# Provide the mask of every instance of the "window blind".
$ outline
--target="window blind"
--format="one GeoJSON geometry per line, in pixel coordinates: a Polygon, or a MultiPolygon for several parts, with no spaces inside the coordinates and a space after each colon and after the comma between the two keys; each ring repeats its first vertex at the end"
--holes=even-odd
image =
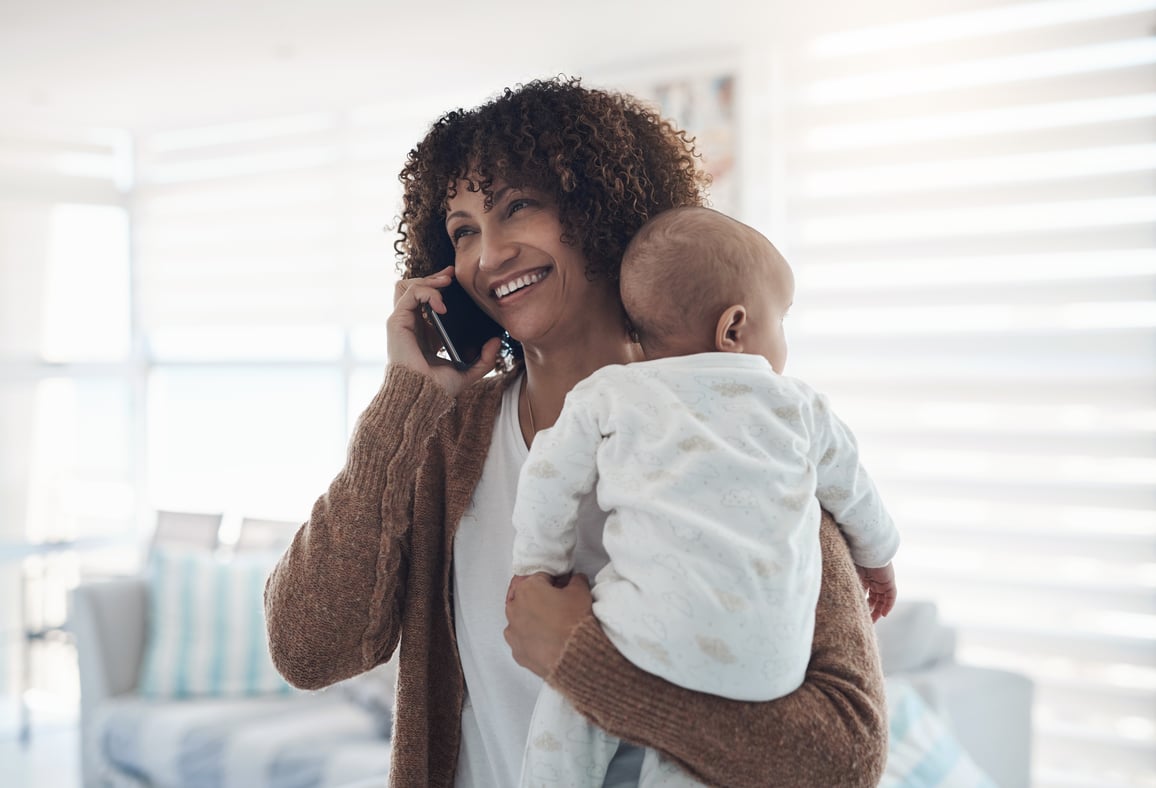
{"type": "Polygon", "coordinates": [[[793,353],[787,370],[823,388],[860,437],[864,455],[905,535],[897,565],[901,596],[934,599],[960,632],[960,659],[1027,672],[1036,682],[1034,776],[1036,786],[1128,786],[1156,784],[1156,191],[1152,177],[1156,159],[1156,3],[1140,0],[1079,0],[1027,3],[951,0],[942,3],[820,4],[794,23],[774,61],[774,108],[770,144],[777,152],[773,236],[797,270],[797,300],[788,327],[793,353]]]}
{"type": "Polygon", "coordinates": [[[349,349],[376,360],[384,357],[384,320],[392,308],[394,280],[393,228],[401,205],[397,176],[407,152],[434,114],[418,116],[423,106],[407,111],[382,112],[370,107],[352,111],[315,113],[147,135],[139,143],[134,211],[138,224],[136,247],[144,331],[153,357],[160,361],[272,359],[324,362],[340,360],[349,349]]]}

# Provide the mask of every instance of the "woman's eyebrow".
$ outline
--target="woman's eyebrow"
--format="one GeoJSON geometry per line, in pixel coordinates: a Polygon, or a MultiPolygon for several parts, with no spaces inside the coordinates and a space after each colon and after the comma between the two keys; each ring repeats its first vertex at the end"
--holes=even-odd
{"type": "MultiPolygon", "coordinates": [[[[516,188],[512,186],[505,186],[493,193],[491,201],[491,205],[497,203],[504,197],[506,193],[516,188]]],[[[453,218],[470,218],[470,212],[460,209],[447,214],[445,221],[447,225],[453,218]]]]}

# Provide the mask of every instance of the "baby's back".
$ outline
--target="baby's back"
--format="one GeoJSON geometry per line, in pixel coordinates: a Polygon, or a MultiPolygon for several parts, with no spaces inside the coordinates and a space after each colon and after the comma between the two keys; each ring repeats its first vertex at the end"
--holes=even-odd
{"type": "Polygon", "coordinates": [[[622,652],[646,670],[693,689],[748,700],[766,700],[790,692],[801,684],[809,657],[820,574],[816,469],[809,434],[813,404],[806,387],[775,374],[762,357],[713,353],[608,368],[572,392],[602,414],[603,441],[598,454],[598,503],[609,513],[603,540],[611,562],[595,581],[595,613],[622,652]]]}

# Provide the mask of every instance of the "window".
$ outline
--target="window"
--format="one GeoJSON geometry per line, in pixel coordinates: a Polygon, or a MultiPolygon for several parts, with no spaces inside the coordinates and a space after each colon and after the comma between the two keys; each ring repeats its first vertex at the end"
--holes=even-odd
{"type": "Polygon", "coordinates": [[[766,223],[797,272],[798,294],[791,324],[792,372],[826,390],[860,437],[865,457],[906,536],[897,564],[902,595],[934,598],[961,631],[961,659],[1025,671],[1035,679],[1035,777],[1038,785],[1124,786],[1156,780],[1156,456],[1156,263],[1153,120],[1156,115],[1156,3],[1124,0],[1010,3],[953,0],[930,9],[924,4],[821,4],[815,17],[796,20],[795,47],[775,60],[777,106],[767,130],[776,156],[777,211],[766,223]]]}
{"type": "MultiPolygon", "coordinates": [[[[36,551],[43,542],[81,542],[98,549],[112,539],[132,538],[138,497],[133,446],[138,433],[133,413],[136,396],[132,350],[128,218],[124,191],[128,157],[127,138],[117,133],[75,133],[41,129],[0,134],[0,347],[0,575],[0,696],[14,686],[26,690],[17,679],[23,666],[19,623],[33,628],[58,624],[64,619],[64,588],[75,580],[78,564],[74,555],[36,551]],[[17,606],[26,597],[27,618],[17,606]]],[[[75,693],[75,679],[59,668],[68,661],[67,651],[50,646],[37,650],[30,672],[34,685],[75,693]]]]}
{"type": "Polygon", "coordinates": [[[0,170],[6,185],[0,204],[0,395],[4,440],[0,449],[0,483],[9,494],[0,496],[0,541],[68,539],[107,531],[109,524],[131,515],[134,503],[133,468],[129,450],[132,441],[131,326],[128,226],[121,177],[127,157],[126,141],[121,135],[41,133],[0,138],[0,170]]]}
{"type": "Polygon", "coordinates": [[[159,508],[181,511],[223,511],[238,515],[304,521],[314,501],[343,464],[345,451],[344,384],[339,366],[259,365],[225,366],[207,365],[158,366],[150,376],[148,395],[148,492],[159,508]]]}

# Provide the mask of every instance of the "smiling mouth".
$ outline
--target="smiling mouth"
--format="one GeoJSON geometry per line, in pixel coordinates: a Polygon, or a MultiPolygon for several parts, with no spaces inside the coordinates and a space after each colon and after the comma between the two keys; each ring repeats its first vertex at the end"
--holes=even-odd
{"type": "Polygon", "coordinates": [[[493,289],[493,294],[499,299],[501,299],[542,280],[548,273],[548,269],[544,269],[526,274],[508,282],[504,283],[493,289]]]}

